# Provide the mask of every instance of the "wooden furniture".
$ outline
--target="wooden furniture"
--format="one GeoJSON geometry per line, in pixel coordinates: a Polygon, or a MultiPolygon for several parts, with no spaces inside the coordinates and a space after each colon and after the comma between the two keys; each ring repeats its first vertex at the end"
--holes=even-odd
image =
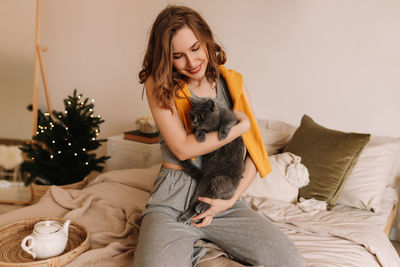
{"type": "Polygon", "coordinates": [[[395,220],[397,212],[397,208],[398,204],[394,204],[392,209],[385,226],[384,231],[388,237],[390,237],[391,229],[392,231],[393,224],[395,220]]]}
{"type": "Polygon", "coordinates": [[[126,169],[133,168],[145,168],[161,162],[161,157],[160,146],[158,143],[152,144],[143,143],[124,139],[122,134],[116,136],[108,137],[107,146],[107,154],[112,157],[107,162],[108,166],[108,170],[126,169]]]}

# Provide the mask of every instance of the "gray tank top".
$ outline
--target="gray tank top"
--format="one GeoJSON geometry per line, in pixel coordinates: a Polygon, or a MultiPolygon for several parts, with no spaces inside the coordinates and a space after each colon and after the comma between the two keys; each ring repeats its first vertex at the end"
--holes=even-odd
{"type": "MultiPolygon", "coordinates": [[[[215,99],[213,100],[215,101],[220,105],[226,108],[231,109],[232,109],[233,105],[226,83],[222,76],[221,75],[217,82],[217,94],[215,99]]],[[[161,154],[162,160],[166,161],[166,162],[174,164],[179,165],[181,161],[172,153],[166,144],[161,134],[160,135],[160,142],[159,140],[161,150],[161,154]]],[[[194,162],[200,169],[201,165],[201,157],[196,157],[194,162]]],[[[200,98],[204,99],[208,97],[199,97],[194,94],[189,88],[191,95],[192,98],[196,99],[200,99],[200,98]]]]}

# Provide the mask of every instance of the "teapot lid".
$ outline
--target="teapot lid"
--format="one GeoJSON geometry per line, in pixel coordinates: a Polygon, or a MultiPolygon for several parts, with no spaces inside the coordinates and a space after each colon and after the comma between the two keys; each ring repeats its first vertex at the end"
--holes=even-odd
{"type": "Polygon", "coordinates": [[[34,232],[38,234],[51,234],[56,232],[63,228],[62,227],[58,222],[50,220],[45,220],[47,221],[42,221],[38,223],[35,224],[34,228],[34,232]]]}

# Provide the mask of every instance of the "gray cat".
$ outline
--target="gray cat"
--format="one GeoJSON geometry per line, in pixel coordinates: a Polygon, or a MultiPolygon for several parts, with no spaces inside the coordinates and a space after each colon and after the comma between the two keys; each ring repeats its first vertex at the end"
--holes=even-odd
{"type": "MultiPolygon", "coordinates": [[[[207,197],[213,199],[230,199],[233,195],[242,177],[244,169],[244,145],[242,137],[238,138],[218,149],[202,156],[202,165],[201,169],[197,168],[190,160],[183,161],[184,171],[197,180],[197,185],[188,208],[178,219],[179,222],[189,222],[190,218],[198,214],[203,212],[209,208],[209,204],[199,201],[197,197],[207,197]]],[[[194,135],[199,142],[204,142],[206,137],[206,132],[218,131],[219,140],[224,140],[228,135],[232,127],[237,123],[237,119],[232,111],[223,107],[219,106],[211,99],[206,99],[196,100],[192,99],[192,106],[189,113],[194,135]]]]}

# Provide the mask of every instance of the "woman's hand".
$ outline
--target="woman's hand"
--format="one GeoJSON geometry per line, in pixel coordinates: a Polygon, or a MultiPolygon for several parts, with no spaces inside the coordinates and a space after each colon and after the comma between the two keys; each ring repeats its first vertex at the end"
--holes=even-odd
{"type": "Polygon", "coordinates": [[[228,200],[218,199],[212,199],[205,197],[199,197],[198,200],[208,204],[210,205],[210,208],[206,210],[206,211],[196,216],[191,219],[192,223],[194,221],[202,220],[198,223],[191,224],[195,227],[203,227],[208,226],[211,222],[214,216],[230,208],[234,205],[235,202],[233,198],[228,200]]]}
{"type": "Polygon", "coordinates": [[[250,128],[250,121],[246,114],[242,112],[237,110],[233,110],[235,116],[238,121],[237,125],[239,126],[242,133],[243,134],[247,133],[250,128]]]}

